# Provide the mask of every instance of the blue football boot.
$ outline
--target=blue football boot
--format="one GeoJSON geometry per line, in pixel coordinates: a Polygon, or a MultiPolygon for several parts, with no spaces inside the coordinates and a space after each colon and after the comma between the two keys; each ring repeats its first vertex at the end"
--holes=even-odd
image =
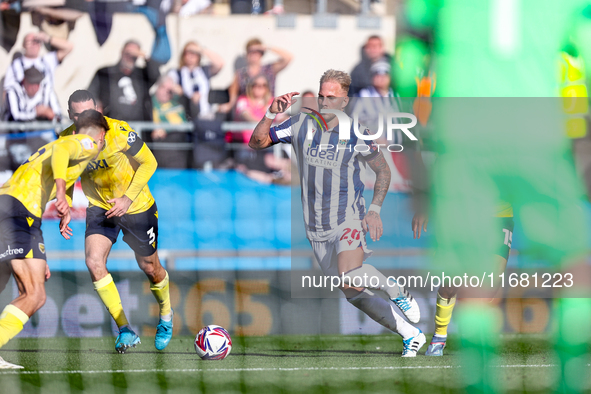
{"type": "Polygon", "coordinates": [[[120,332],[117,338],[115,347],[118,353],[125,353],[128,348],[132,347],[136,347],[136,345],[141,343],[139,336],[128,326],[120,328],[120,332]]]}
{"type": "Polygon", "coordinates": [[[155,337],[155,345],[156,349],[161,350],[165,349],[169,343],[172,337],[173,329],[173,319],[174,313],[171,308],[171,321],[165,321],[160,318],[159,322],[157,326],[157,331],[155,337]]]}
{"type": "Polygon", "coordinates": [[[443,354],[443,349],[444,349],[446,345],[446,341],[447,337],[440,337],[436,335],[434,335],[427,350],[425,354],[427,356],[442,356],[443,354]]]}

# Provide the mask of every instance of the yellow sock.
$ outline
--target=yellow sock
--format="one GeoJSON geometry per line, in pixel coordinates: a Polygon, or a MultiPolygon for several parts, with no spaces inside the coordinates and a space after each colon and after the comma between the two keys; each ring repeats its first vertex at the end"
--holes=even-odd
{"type": "Polygon", "coordinates": [[[435,320],[435,335],[440,336],[447,336],[447,329],[450,322],[454,306],[455,306],[456,298],[455,296],[451,298],[442,298],[438,292],[437,297],[435,320]]]}
{"type": "Polygon", "coordinates": [[[169,288],[169,277],[168,272],[164,271],[166,272],[165,278],[159,283],[151,284],[150,290],[158,302],[160,310],[160,316],[168,316],[171,312],[171,306],[169,288]]]}
{"type": "Polygon", "coordinates": [[[129,324],[122,307],[120,296],[111,275],[109,273],[107,276],[93,283],[94,287],[102,301],[113,318],[119,328],[129,324]]]}
{"type": "Polygon", "coordinates": [[[17,307],[11,304],[8,304],[0,315],[0,347],[4,346],[7,342],[18,334],[29,319],[29,316],[17,307]]]}

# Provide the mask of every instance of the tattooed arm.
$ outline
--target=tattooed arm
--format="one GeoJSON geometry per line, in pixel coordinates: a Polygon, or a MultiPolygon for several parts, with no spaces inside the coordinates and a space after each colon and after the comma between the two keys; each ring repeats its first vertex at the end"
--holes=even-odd
{"type": "MultiPolygon", "coordinates": [[[[273,120],[268,118],[267,118],[266,114],[256,126],[248,144],[251,149],[258,150],[264,149],[274,144],[269,134],[273,120]]],[[[275,98],[268,110],[271,114],[283,113],[292,105],[299,99],[293,99],[293,95],[299,95],[299,92],[292,92],[275,98]]]]}
{"type": "MultiPolygon", "coordinates": [[[[391,174],[390,169],[382,153],[380,152],[371,159],[366,162],[376,174],[376,181],[374,187],[374,194],[371,204],[381,207],[389,189],[391,178],[391,174]]],[[[383,228],[381,219],[379,213],[373,210],[369,210],[362,221],[362,225],[365,231],[369,231],[371,237],[373,241],[379,240],[383,232],[383,228]]]]}

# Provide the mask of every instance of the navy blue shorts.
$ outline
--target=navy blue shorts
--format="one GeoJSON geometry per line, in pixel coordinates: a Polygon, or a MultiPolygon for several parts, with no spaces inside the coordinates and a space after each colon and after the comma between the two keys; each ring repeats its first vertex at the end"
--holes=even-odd
{"type": "Polygon", "coordinates": [[[107,210],[94,206],[87,207],[86,216],[86,229],[85,236],[96,234],[102,235],[108,238],[114,244],[117,240],[120,231],[123,230],[123,239],[139,256],[150,256],[157,251],[158,233],[158,213],[156,203],[154,203],[147,211],[136,214],[126,214],[121,217],[113,217],[108,219],[105,214],[107,210]]]}
{"type": "Polygon", "coordinates": [[[18,259],[33,258],[46,260],[45,247],[41,227],[41,218],[32,215],[19,200],[9,195],[0,195],[0,261],[8,261],[14,259],[18,259]]]}

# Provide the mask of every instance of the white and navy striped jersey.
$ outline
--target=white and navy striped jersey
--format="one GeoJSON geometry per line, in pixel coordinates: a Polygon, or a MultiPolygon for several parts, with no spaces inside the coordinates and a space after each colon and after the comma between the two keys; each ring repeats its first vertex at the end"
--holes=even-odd
{"type": "MultiPolygon", "coordinates": [[[[371,141],[358,139],[353,131],[353,123],[351,119],[350,140],[339,140],[339,127],[327,131],[320,129],[309,115],[301,113],[270,129],[270,136],[274,144],[279,143],[291,143],[296,156],[302,189],[301,196],[307,236],[310,240],[319,241],[326,240],[339,225],[346,221],[354,219],[362,220],[366,212],[363,194],[365,185],[362,180],[363,164],[359,160],[361,156],[368,160],[379,154],[379,147],[371,141]],[[310,128],[312,133],[312,139],[306,139],[310,128]]],[[[363,134],[368,134],[366,128],[363,134]]]]}
{"type": "Polygon", "coordinates": [[[52,86],[46,78],[41,83],[38,91],[33,97],[29,97],[21,84],[12,84],[6,91],[6,108],[3,116],[4,120],[13,121],[31,121],[37,119],[36,106],[41,105],[49,106],[53,110],[55,117],[61,117],[61,107],[53,90],[52,86]]]}
{"type": "Polygon", "coordinates": [[[54,85],[54,75],[57,67],[60,63],[55,50],[42,56],[35,58],[29,58],[22,56],[17,58],[12,62],[5,75],[4,82],[4,90],[8,89],[10,86],[21,83],[24,78],[24,71],[32,67],[35,67],[45,75],[45,80],[47,80],[49,84],[54,85]]]}

